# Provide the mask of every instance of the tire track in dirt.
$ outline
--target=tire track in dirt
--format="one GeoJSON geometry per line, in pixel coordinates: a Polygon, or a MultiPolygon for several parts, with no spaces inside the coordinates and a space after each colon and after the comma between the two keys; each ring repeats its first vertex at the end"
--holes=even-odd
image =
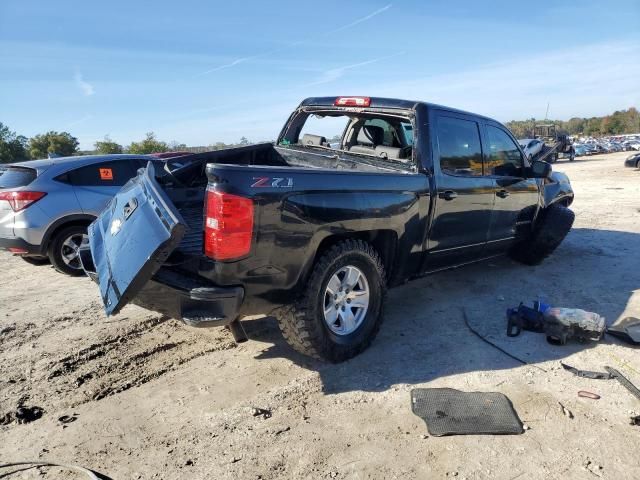
{"type": "Polygon", "coordinates": [[[0,341],[3,349],[13,349],[21,352],[10,359],[3,367],[6,378],[2,382],[3,397],[0,401],[0,413],[13,411],[18,403],[23,404],[37,405],[47,412],[54,412],[105,398],[145,384],[179,368],[186,363],[201,356],[222,350],[232,349],[236,346],[229,333],[221,329],[209,330],[192,329],[175,320],[160,315],[136,312],[130,317],[124,316],[111,322],[106,322],[99,306],[95,301],[85,307],[47,319],[39,324],[32,322],[0,325],[0,341]],[[55,342],[62,329],[72,326],[90,325],[95,322],[100,325],[100,331],[89,339],[74,353],[70,353],[77,344],[62,345],[48,356],[33,359],[30,344],[55,342]]]}

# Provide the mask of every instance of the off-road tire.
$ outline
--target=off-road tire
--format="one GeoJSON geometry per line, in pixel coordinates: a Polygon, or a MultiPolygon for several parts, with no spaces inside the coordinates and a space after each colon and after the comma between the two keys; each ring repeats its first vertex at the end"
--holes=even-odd
{"type": "Polygon", "coordinates": [[[576,215],[568,208],[561,205],[555,204],[548,207],[542,211],[532,233],[527,240],[520,242],[512,249],[511,254],[512,258],[522,263],[529,265],[536,265],[540,263],[558,247],[571,229],[576,215]]]}
{"type": "Polygon", "coordinates": [[[61,250],[63,242],[72,235],[79,234],[87,234],[87,227],[82,225],[72,225],[57,232],[50,242],[48,250],[48,256],[51,263],[58,272],[73,276],[81,276],[85,275],[84,269],[74,269],[67,265],[62,258],[61,250]]]}
{"type": "Polygon", "coordinates": [[[44,265],[49,263],[49,259],[47,257],[33,256],[21,256],[22,260],[31,265],[39,266],[44,265]]]}
{"type": "Polygon", "coordinates": [[[383,307],[386,295],[386,280],[384,267],[379,255],[371,245],[361,240],[345,240],[334,245],[317,260],[307,281],[305,289],[292,306],[281,309],[276,315],[279,327],[286,341],[298,352],[317,359],[336,363],[344,361],[357,355],[367,348],[378,333],[383,317],[383,307]],[[335,335],[325,323],[323,309],[325,288],[332,275],[345,265],[354,265],[362,271],[369,285],[370,293],[370,302],[366,315],[356,330],[347,335],[335,335]]]}

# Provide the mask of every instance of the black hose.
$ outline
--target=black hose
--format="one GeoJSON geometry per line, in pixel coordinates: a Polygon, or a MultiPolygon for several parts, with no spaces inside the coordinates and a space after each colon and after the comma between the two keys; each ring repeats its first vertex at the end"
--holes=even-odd
{"type": "Polygon", "coordinates": [[[500,351],[511,358],[524,365],[529,365],[538,369],[546,373],[546,370],[536,365],[529,364],[527,361],[521,359],[505,350],[484,337],[478,332],[469,324],[468,319],[465,308],[462,306],[462,311],[465,324],[470,331],[476,336],[484,342],[490,345],[496,349],[500,351]]]}

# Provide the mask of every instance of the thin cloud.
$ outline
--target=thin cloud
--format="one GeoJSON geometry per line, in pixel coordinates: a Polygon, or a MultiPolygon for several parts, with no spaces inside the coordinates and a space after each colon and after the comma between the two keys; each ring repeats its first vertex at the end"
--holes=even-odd
{"type": "MultiPolygon", "coordinates": [[[[304,40],[300,40],[290,43],[286,46],[263,53],[247,57],[242,57],[226,64],[220,65],[195,75],[195,77],[198,77],[233,67],[247,61],[272,55],[280,52],[288,48],[292,48],[303,44],[309,41],[313,36],[304,40]]],[[[390,9],[394,4],[387,4],[387,5],[369,14],[337,28],[332,30],[326,31],[322,35],[330,34],[346,30],[366,21],[390,9]]]]}
{"type": "Polygon", "coordinates": [[[200,73],[196,77],[205,75],[222,70],[233,67],[240,64],[257,57],[253,57],[245,57],[239,58],[229,63],[218,66],[200,73]]]}
{"type": "Polygon", "coordinates": [[[312,83],[305,85],[308,87],[333,82],[344,76],[347,71],[355,69],[392,58],[402,55],[404,55],[404,51],[391,55],[368,60],[361,62],[327,70],[323,72],[322,77],[312,83]]]}
{"type": "Polygon", "coordinates": [[[334,33],[345,30],[364,22],[390,9],[394,4],[389,4],[373,12],[350,23],[337,28],[326,33],[334,33]]]}
{"type": "Polygon", "coordinates": [[[92,84],[84,80],[83,76],[81,72],[77,71],[74,76],[75,84],[81,91],[84,96],[91,96],[95,94],[95,90],[92,84]]]}

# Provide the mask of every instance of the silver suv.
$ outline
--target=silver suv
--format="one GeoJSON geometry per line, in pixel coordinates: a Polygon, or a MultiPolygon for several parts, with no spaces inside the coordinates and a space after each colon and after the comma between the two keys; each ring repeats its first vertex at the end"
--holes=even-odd
{"type": "Polygon", "coordinates": [[[21,256],[30,263],[41,263],[49,260],[57,270],[70,275],[84,275],[78,256],[78,249],[87,242],[86,229],[127,181],[136,175],[138,169],[145,166],[149,160],[161,161],[145,155],[102,155],[58,158],[39,160],[3,165],[4,170],[0,176],[0,248],[21,256]]]}

